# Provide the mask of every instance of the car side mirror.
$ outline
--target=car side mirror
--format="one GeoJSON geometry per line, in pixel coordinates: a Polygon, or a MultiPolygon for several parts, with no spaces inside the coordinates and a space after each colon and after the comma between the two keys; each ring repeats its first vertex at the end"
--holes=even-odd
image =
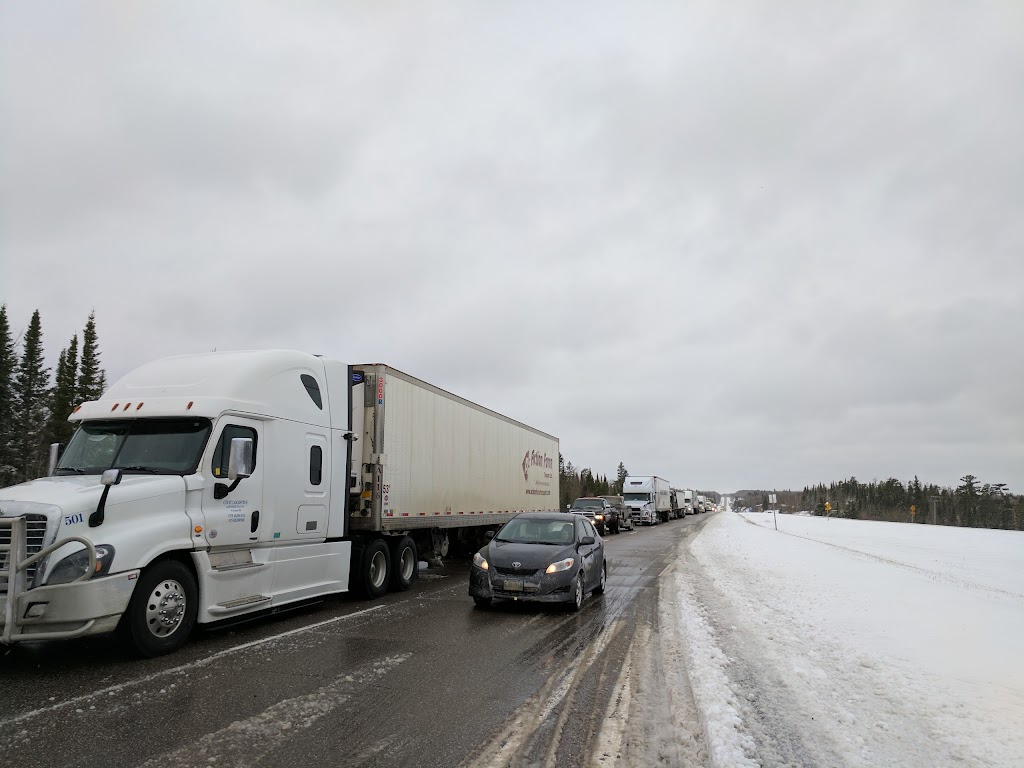
{"type": "Polygon", "coordinates": [[[590,536],[585,536],[581,538],[580,543],[582,545],[593,545],[596,541],[594,537],[590,536]]]}
{"type": "Polygon", "coordinates": [[[487,530],[489,531],[485,531],[484,535],[484,539],[489,541],[493,539],[495,535],[495,531],[487,530]]]}

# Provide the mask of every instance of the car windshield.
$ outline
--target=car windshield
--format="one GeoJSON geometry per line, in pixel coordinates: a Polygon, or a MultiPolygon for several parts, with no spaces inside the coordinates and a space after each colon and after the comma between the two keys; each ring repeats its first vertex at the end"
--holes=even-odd
{"type": "Polygon", "coordinates": [[[550,545],[562,545],[571,544],[574,540],[574,524],[572,520],[555,520],[513,519],[500,529],[495,537],[496,541],[550,545]]]}
{"type": "Polygon", "coordinates": [[[650,501],[650,494],[646,493],[626,493],[624,496],[625,501],[630,502],[628,501],[646,502],[650,501]]]}
{"type": "Polygon", "coordinates": [[[577,499],[572,506],[574,508],[603,508],[604,502],[600,499],[577,499]]]}
{"type": "Polygon", "coordinates": [[[127,472],[138,472],[154,474],[190,474],[197,467],[211,429],[209,419],[179,419],[116,420],[83,423],[74,434],[56,469],[58,475],[81,474],[98,474],[108,469],[119,468],[127,472]]]}

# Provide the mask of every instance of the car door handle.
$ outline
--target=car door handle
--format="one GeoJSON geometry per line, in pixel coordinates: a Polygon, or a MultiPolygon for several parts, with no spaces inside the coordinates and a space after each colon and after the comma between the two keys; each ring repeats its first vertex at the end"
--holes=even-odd
{"type": "Polygon", "coordinates": [[[259,510],[252,511],[251,520],[251,525],[250,529],[253,534],[257,531],[259,523],[259,510]]]}

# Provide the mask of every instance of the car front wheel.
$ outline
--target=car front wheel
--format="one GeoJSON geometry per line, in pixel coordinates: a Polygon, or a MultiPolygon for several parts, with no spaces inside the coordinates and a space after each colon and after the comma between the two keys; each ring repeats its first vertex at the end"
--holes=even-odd
{"type": "Polygon", "coordinates": [[[571,610],[575,612],[580,611],[584,600],[585,592],[585,588],[583,574],[579,573],[575,582],[573,594],[573,601],[571,605],[571,610]]]}

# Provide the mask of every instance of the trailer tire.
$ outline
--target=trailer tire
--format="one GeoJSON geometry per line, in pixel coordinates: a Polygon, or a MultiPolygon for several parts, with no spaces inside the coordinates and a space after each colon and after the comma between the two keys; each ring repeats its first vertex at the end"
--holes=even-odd
{"type": "Polygon", "coordinates": [[[127,609],[118,626],[118,632],[122,640],[141,657],[150,658],[170,653],[181,647],[187,640],[197,620],[199,596],[195,578],[189,568],[177,560],[163,559],[152,564],[144,570],[134,591],[127,609]]]}
{"type": "Polygon", "coordinates": [[[405,591],[409,589],[417,577],[418,567],[418,553],[414,540],[408,536],[402,536],[391,549],[391,590],[396,591],[405,591]]]}
{"type": "Polygon", "coordinates": [[[364,596],[372,599],[381,597],[388,591],[392,573],[391,562],[391,556],[386,543],[381,539],[375,539],[367,544],[362,556],[360,578],[361,590],[364,596]]]}

